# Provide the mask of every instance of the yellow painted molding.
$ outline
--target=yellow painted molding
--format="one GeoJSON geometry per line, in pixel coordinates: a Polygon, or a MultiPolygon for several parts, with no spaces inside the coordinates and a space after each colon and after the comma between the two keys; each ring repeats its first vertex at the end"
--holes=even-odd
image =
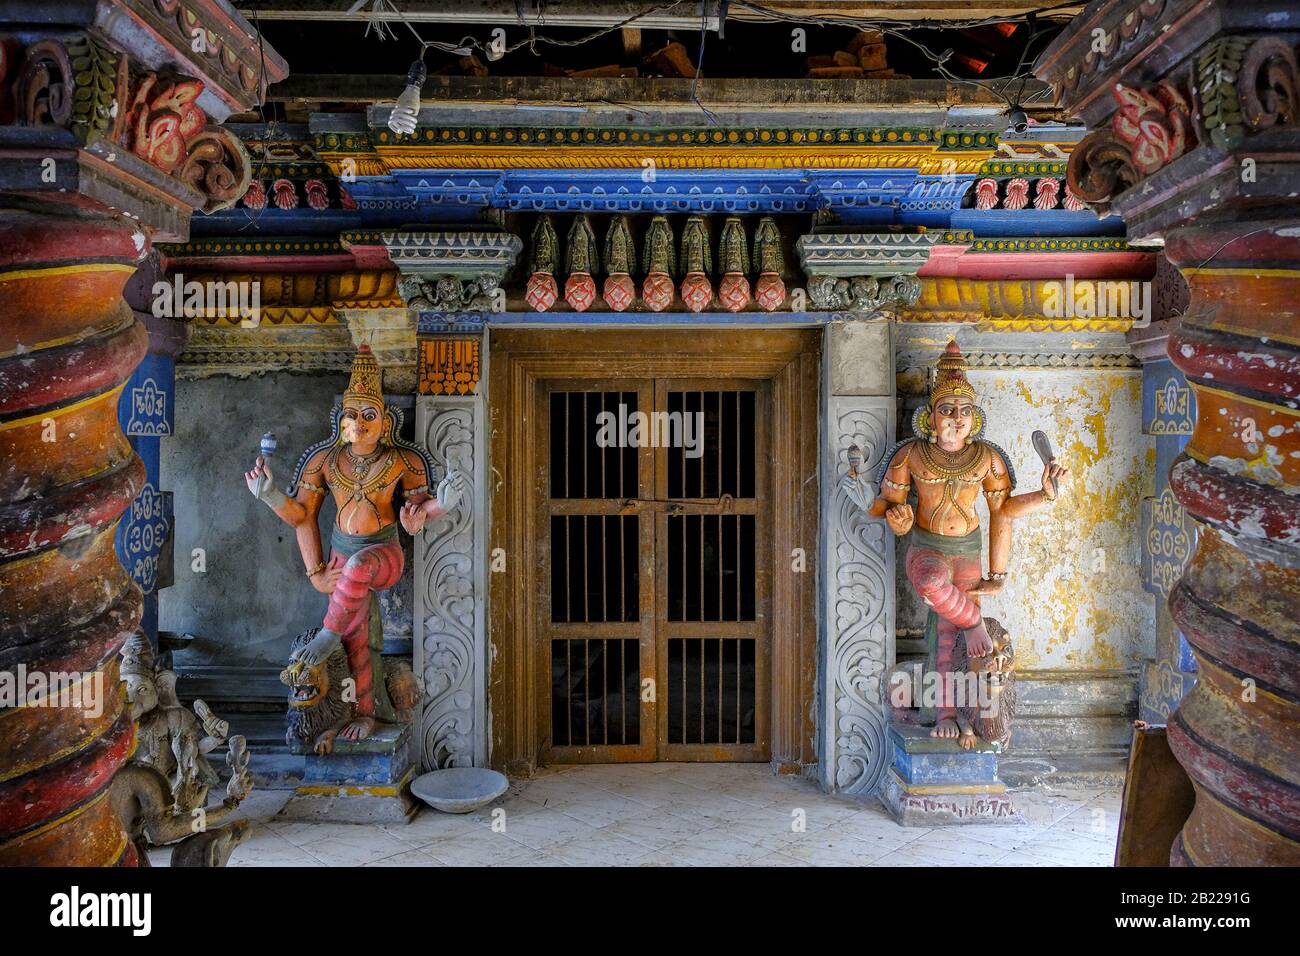
{"type": "Polygon", "coordinates": [[[0,432],[36,422],[40,422],[48,418],[58,418],[93,404],[103,402],[116,402],[126,383],[124,382],[109,391],[101,392],[76,402],[66,405],[50,409],[20,418],[10,420],[0,423],[0,432]]]}
{"type": "Polygon", "coordinates": [[[1029,332],[1127,332],[1133,325],[1133,318],[1057,318],[1045,314],[1046,288],[1051,285],[1060,286],[1060,281],[1044,279],[1004,279],[996,280],[946,276],[921,277],[921,293],[915,303],[900,310],[899,321],[919,323],[972,323],[982,331],[1029,332]]]}
{"type": "Polygon", "coordinates": [[[389,172],[389,168],[383,161],[371,155],[364,156],[352,153],[319,153],[319,158],[328,165],[333,175],[339,178],[350,176],[386,176],[389,172]]]}
{"type": "Polygon", "coordinates": [[[899,144],[885,145],[830,142],[816,145],[736,146],[610,146],[588,147],[578,144],[549,147],[527,146],[460,145],[439,143],[377,147],[374,156],[343,153],[320,153],[335,175],[385,175],[395,169],[642,169],[649,158],[659,169],[815,169],[916,168],[923,174],[976,174],[993,154],[992,150],[945,150],[936,145],[899,144]]]}
{"type": "Polygon", "coordinates": [[[949,785],[943,784],[921,785],[910,785],[899,778],[905,793],[911,795],[983,794],[1004,793],[1009,789],[1004,783],[980,785],[949,785]]]}
{"type": "Polygon", "coordinates": [[[71,275],[110,272],[123,272],[134,275],[138,266],[118,263],[100,262],[71,265],[31,268],[0,272],[0,282],[32,278],[42,278],[71,275]]]}

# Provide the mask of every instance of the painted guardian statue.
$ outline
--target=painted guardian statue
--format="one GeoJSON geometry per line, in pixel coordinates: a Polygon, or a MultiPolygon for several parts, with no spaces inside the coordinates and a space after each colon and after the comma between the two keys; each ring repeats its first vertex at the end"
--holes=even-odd
{"type": "Polygon", "coordinates": [[[317,590],[330,596],[322,626],[309,641],[296,643],[287,671],[318,669],[342,646],[355,686],[354,714],[338,735],[353,742],[371,736],[379,722],[392,722],[396,715],[387,690],[381,655],[383,642],[376,593],[397,584],[405,562],[398,538],[398,521],[409,534],[418,536],[427,522],[457,508],[465,493],[465,476],[451,471],[430,495],[429,482],[436,471],[427,451],[398,437],[402,413],[383,401],[379,364],[366,344],[358,348],[342,403],[334,408],[331,436],[303,452],[287,495],[274,487],[266,443],[245,479],[249,490],[295,530],[306,576],[317,590]],[[330,536],[331,553],[327,559],[323,553],[318,517],[326,494],[332,495],[338,514],[330,536]]]}
{"type": "Polygon", "coordinates": [[[878,496],[854,468],[841,480],[848,497],[873,517],[883,517],[896,535],[912,535],[904,566],[912,587],[931,610],[927,624],[934,670],[941,676],[932,737],[957,738],[963,747],[974,747],[978,737],[967,708],[959,708],[955,695],[956,680],[948,679],[958,671],[985,672],[996,669],[1009,641],[999,626],[993,637],[980,609],[980,599],[1003,590],[1011,552],[1013,522],[1054,502],[1068,469],[1057,463],[1044,436],[1035,432],[1035,445],[1043,459],[1042,490],[1013,496],[1016,476],[1001,448],[982,437],[986,421],[967,376],[967,363],[955,341],[950,341],[938,362],[927,405],[918,409],[913,419],[914,438],[901,442],[883,459],[877,478],[878,496]],[[975,501],[984,494],[989,512],[988,574],[983,573],[981,534],[975,501]]]}

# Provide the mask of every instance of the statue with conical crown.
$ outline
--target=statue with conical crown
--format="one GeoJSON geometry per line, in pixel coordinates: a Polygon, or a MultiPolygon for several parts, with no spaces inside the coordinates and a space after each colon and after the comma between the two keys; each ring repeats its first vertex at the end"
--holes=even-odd
{"type": "MultiPolygon", "coordinates": [[[[398,539],[398,522],[411,535],[419,535],[427,522],[457,507],[465,492],[465,476],[451,471],[438,485],[436,496],[430,493],[429,483],[436,470],[426,450],[400,438],[401,412],[383,401],[380,367],[369,347],[361,344],[353,362],[350,380],[340,405],[334,407],[331,437],[306,449],[286,494],[276,488],[264,453],[244,476],[250,491],[294,529],[307,578],[317,590],[330,596],[322,627],[293,651],[294,662],[309,668],[320,666],[342,644],[355,685],[354,718],[339,731],[344,740],[362,740],[373,733],[379,721],[392,721],[394,712],[386,691],[381,657],[382,639],[375,594],[398,583],[404,568],[404,555],[398,539]],[[338,512],[330,537],[331,554],[323,554],[318,518],[326,494],[332,496],[338,512]]],[[[328,752],[334,738],[330,737],[317,752],[328,752]]]]}
{"type": "MultiPolygon", "coordinates": [[[[980,599],[1003,590],[1011,552],[1012,522],[1052,503],[1069,470],[1056,462],[1044,435],[1042,490],[1012,496],[1016,481],[1006,453],[984,437],[985,413],[975,404],[976,392],[967,377],[967,362],[954,340],[949,342],[936,367],[927,404],[917,409],[912,422],[916,437],[900,442],[882,459],[874,490],[854,468],[840,482],[848,497],[873,517],[884,517],[894,534],[911,536],[904,566],[911,585],[930,610],[927,635],[932,642],[933,669],[945,679],[967,666],[973,671],[988,669],[998,649],[981,613],[980,599]],[[989,512],[988,575],[983,573],[981,532],[975,502],[983,492],[989,512]],[[915,494],[916,508],[908,501],[915,494]]],[[[933,737],[957,739],[963,748],[973,747],[978,739],[967,713],[956,705],[953,679],[939,681],[940,696],[936,703],[933,737]]]]}

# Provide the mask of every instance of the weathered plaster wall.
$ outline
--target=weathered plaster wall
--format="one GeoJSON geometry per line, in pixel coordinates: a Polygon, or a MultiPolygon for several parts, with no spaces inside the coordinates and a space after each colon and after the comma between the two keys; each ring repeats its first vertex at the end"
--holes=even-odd
{"type": "MultiPolygon", "coordinates": [[[[294,533],[248,493],[241,474],[254,460],[262,433],[272,430],[279,445],[272,466],[277,486],[284,489],[304,448],[328,436],[331,409],[348,382],[345,374],[268,373],[263,375],[184,378],[176,385],[176,434],[162,455],[161,474],[175,496],[175,586],[161,593],[160,628],[195,635],[195,641],[175,658],[185,691],[215,698],[277,699],[283,694],[277,679],[294,635],[321,622],[328,600],[307,582],[294,533]],[[193,571],[195,548],[204,548],[205,572],[193,571]]],[[[411,653],[413,596],[411,539],[402,534],[408,567],[399,584],[380,595],[386,653],[411,653]]],[[[336,509],[329,499],[323,504],[320,523],[325,552],[336,509]]],[[[413,400],[390,396],[390,401],[405,407],[404,437],[412,436],[413,400]]]]}
{"type": "MultiPolygon", "coordinates": [[[[1016,523],[1007,589],[1002,594],[985,599],[986,612],[1002,621],[1014,638],[1020,670],[1131,671],[1149,651],[1155,629],[1152,606],[1140,583],[1140,498],[1149,493],[1155,455],[1149,439],[1141,433],[1141,378],[1138,369],[1016,370],[973,370],[969,376],[989,417],[987,437],[1005,449],[1017,474],[1017,493],[1040,489],[1042,466],[1029,440],[1034,429],[1042,429],[1051,439],[1058,456],[1073,472],[1058,504],[1016,523]]],[[[924,622],[924,608],[900,575],[899,586],[900,626],[920,628],[924,622]]],[[[900,375],[900,392],[906,393],[906,415],[920,399],[924,381],[918,372],[900,375]]],[[[979,507],[987,548],[987,510],[982,500],[979,507]]]]}
{"type": "MultiPolygon", "coordinates": [[[[197,635],[190,648],[176,656],[178,666],[282,668],[292,636],[321,621],[327,600],[305,579],[294,533],[248,492],[242,475],[256,457],[260,436],[269,429],[277,435],[278,451],[271,463],[277,486],[284,488],[304,447],[328,435],[328,415],[336,397],[346,385],[346,376],[279,373],[237,379],[225,376],[176,382],[176,437],[164,447],[160,468],[165,486],[173,489],[176,520],[174,587],[162,592],[160,628],[197,635]],[[206,573],[196,573],[191,567],[195,548],[205,549],[206,573]]],[[[327,530],[335,515],[332,502],[325,502],[321,524],[327,530]]]]}

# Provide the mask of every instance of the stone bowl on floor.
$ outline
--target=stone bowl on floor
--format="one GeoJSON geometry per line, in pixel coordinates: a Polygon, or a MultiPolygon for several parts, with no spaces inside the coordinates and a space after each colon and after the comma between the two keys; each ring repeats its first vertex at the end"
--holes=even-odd
{"type": "Polygon", "coordinates": [[[506,776],[496,771],[484,768],[450,768],[422,774],[411,782],[411,793],[435,809],[450,813],[468,813],[487,805],[507,791],[509,782],[506,776]]]}

